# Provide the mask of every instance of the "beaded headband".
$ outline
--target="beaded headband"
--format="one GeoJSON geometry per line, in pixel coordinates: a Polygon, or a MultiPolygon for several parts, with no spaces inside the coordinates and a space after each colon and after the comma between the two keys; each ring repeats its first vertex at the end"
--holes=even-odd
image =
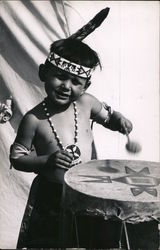
{"type": "MultiPolygon", "coordinates": [[[[72,74],[79,76],[79,77],[88,78],[90,77],[93,70],[93,68],[89,68],[82,65],[77,64],[66,59],[58,55],[53,52],[51,52],[47,58],[50,63],[59,68],[72,74]]],[[[107,16],[109,12],[109,8],[108,7],[104,9],[103,9],[95,15],[93,19],[92,19],[85,25],[75,33],[70,36],[69,38],[74,39],[81,40],[81,41],[85,38],[91,33],[98,27],[99,27],[104,20],[107,16]]]]}
{"type": "Polygon", "coordinates": [[[77,64],[66,59],[58,55],[53,52],[51,52],[48,57],[48,61],[54,65],[55,66],[63,70],[75,75],[80,76],[78,77],[88,78],[90,77],[93,70],[93,69],[77,64]]]}

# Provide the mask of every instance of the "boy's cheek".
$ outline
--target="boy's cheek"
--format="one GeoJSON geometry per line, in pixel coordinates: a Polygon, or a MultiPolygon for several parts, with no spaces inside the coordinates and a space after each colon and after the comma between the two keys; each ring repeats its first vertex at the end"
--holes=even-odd
{"type": "Polygon", "coordinates": [[[80,97],[82,95],[83,95],[84,92],[82,91],[78,91],[80,92],[73,93],[73,98],[76,99],[80,97]]]}

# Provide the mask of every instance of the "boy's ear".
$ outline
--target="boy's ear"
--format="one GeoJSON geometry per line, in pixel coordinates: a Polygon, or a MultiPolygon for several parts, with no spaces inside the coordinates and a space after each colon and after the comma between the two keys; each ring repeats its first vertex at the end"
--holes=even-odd
{"type": "Polygon", "coordinates": [[[39,67],[39,77],[42,82],[45,82],[46,70],[46,68],[44,64],[40,64],[39,67]]]}
{"type": "Polygon", "coordinates": [[[91,83],[91,81],[89,79],[86,83],[84,88],[81,94],[82,96],[84,93],[90,85],[91,83]]]}
{"type": "Polygon", "coordinates": [[[85,85],[85,90],[91,85],[91,81],[89,80],[88,80],[85,85]]]}

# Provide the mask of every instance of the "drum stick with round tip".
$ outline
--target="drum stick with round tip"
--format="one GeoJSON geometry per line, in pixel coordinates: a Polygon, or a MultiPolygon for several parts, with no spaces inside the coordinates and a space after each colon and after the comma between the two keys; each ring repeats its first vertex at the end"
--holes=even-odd
{"type": "Polygon", "coordinates": [[[127,151],[131,153],[139,153],[141,150],[141,146],[138,142],[132,141],[131,141],[129,136],[127,132],[126,134],[127,140],[126,147],[127,151]]]}

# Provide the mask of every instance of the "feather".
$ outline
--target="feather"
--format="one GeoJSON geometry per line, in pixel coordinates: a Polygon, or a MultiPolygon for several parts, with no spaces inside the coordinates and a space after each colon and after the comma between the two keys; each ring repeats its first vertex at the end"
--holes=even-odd
{"type": "Polygon", "coordinates": [[[85,25],[75,33],[70,36],[69,38],[74,39],[80,40],[82,41],[84,39],[98,27],[100,26],[103,21],[104,21],[107,16],[109,12],[110,8],[106,7],[108,8],[103,9],[92,19],[85,25]]]}

